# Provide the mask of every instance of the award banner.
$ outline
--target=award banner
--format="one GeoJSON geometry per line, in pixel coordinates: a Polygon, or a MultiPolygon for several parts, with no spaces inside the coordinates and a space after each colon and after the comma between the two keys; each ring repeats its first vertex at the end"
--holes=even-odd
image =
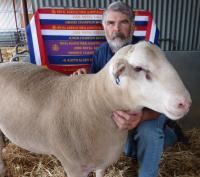
{"type": "MultiPolygon", "coordinates": [[[[49,68],[66,74],[70,74],[80,68],[85,68],[89,69],[92,62],[92,57],[96,48],[97,48],[105,41],[104,31],[101,23],[103,10],[97,9],[38,9],[36,13],[35,13],[26,29],[27,31],[28,45],[30,53],[31,63],[45,66],[49,68]]],[[[150,12],[146,11],[135,11],[135,19],[133,23],[134,31],[134,35],[153,43],[157,43],[159,34],[159,32],[153,20],[150,12]]]]}

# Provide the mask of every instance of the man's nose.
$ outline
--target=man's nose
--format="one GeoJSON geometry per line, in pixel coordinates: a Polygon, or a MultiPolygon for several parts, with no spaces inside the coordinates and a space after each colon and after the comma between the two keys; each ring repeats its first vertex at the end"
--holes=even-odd
{"type": "Polygon", "coordinates": [[[118,31],[116,32],[120,31],[120,26],[117,22],[114,26],[114,31],[118,31]]]}

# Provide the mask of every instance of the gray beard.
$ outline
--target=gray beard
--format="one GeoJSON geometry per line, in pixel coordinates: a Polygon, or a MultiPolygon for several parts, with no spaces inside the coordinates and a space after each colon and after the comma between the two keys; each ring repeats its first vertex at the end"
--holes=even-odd
{"type": "Polygon", "coordinates": [[[113,53],[115,53],[121,48],[124,46],[129,45],[127,44],[131,44],[132,40],[132,36],[128,37],[130,38],[124,39],[123,39],[119,37],[117,37],[111,40],[107,40],[110,47],[113,53]]]}

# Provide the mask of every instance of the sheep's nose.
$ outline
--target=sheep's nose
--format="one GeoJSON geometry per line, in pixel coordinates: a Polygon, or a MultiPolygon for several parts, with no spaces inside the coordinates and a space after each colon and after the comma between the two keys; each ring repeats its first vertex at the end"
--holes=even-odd
{"type": "Polygon", "coordinates": [[[182,100],[178,102],[177,107],[178,109],[185,110],[189,110],[190,106],[191,106],[192,102],[189,98],[188,100],[186,99],[182,99],[182,100]]]}

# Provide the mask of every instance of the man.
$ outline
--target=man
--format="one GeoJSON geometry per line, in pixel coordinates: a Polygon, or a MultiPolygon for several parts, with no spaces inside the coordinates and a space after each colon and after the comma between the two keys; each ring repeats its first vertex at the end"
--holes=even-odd
{"type": "MultiPolygon", "coordinates": [[[[135,114],[131,112],[127,112],[126,110],[120,110],[113,112],[112,118],[120,129],[126,129],[130,130],[125,148],[125,154],[131,156],[136,157],[139,163],[140,169],[139,167],[138,177],[157,177],[161,156],[163,152],[164,146],[174,143],[176,141],[177,137],[173,130],[166,126],[167,118],[163,115],[148,109],[144,109],[142,113],[135,114]]],[[[104,29],[107,42],[101,45],[96,51],[93,58],[93,62],[91,68],[91,73],[96,73],[103,68],[103,67],[121,47],[129,44],[133,44],[138,43],[139,39],[133,36],[133,20],[134,18],[132,10],[127,5],[122,2],[114,2],[104,11],[102,23],[104,29]]],[[[84,69],[80,69],[73,74],[85,74],[88,72],[84,69]]]]}

